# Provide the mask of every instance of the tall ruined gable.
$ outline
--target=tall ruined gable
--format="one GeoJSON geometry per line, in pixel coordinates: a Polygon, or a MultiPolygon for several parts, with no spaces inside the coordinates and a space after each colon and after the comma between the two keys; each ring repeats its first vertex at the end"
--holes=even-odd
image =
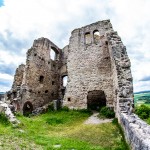
{"type": "Polygon", "coordinates": [[[101,106],[106,105],[114,108],[116,112],[119,110],[122,104],[121,110],[126,111],[126,107],[122,106],[129,102],[131,106],[133,102],[133,91],[132,78],[130,68],[130,62],[127,54],[126,49],[122,42],[120,37],[117,34],[117,32],[114,32],[111,24],[109,20],[100,21],[84,27],[74,30],[70,38],[68,59],[67,62],[68,82],[64,99],[64,105],[68,106],[71,108],[86,108],[91,105],[97,105],[101,106]]]}

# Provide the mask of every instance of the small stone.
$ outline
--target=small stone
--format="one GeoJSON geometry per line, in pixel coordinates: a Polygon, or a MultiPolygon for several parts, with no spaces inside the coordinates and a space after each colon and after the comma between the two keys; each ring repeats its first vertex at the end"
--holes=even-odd
{"type": "Polygon", "coordinates": [[[62,146],[59,144],[57,144],[52,146],[55,148],[60,148],[62,146]]]}

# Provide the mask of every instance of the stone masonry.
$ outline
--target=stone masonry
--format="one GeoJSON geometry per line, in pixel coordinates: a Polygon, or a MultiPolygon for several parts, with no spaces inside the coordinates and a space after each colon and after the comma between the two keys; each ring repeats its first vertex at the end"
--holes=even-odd
{"type": "Polygon", "coordinates": [[[91,107],[95,108],[95,104],[98,108],[105,105],[114,109],[117,115],[120,109],[125,109],[123,104],[128,103],[132,106],[133,100],[133,91],[132,78],[130,68],[130,61],[126,53],[126,49],[117,33],[113,29],[110,20],[104,20],[73,30],[68,45],[61,49],[49,40],[45,38],[40,38],[34,41],[33,45],[27,52],[26,65],[21,65],[17,68],[12,88],[7,94],[8,98],[18,111],[30,111],[42,106],[54,100],[63,100],[63,105],[73,109],[91,107]],[[63,80],[64,76],[68,78],[66,87],[63,84],[63,80]],[[55,57],[52,61],[51,54],[52,49],[55,53],[55,57]]]}
{"type": "Polygon", "coordinates": [[[126,49],[117,33],[113,29],[110,20],[104,20],[73,30],[68,45],[61,49],[48,39],[44,38],[40,38],[34,41],[33,45],[27,52],[26,65],[21,65],[17,68],[13,84],[11,90],[7,92],[7,98],[14,107],[15,111],[19,111],[24,114],[38,111],[42,112],[44,106],[50,102],[61,102],[62,105],[74,109],[80,109],[84,108],[97,109],[103,106],[107,106],[114,110],[119,121],[124,130],[126,139],[133,150],[150,150],[150,127],[140,119],[133,113],[134,104],[133,97],[133,88],[131,71],[130,69],[131,65],[127,54],[126,49]]]}

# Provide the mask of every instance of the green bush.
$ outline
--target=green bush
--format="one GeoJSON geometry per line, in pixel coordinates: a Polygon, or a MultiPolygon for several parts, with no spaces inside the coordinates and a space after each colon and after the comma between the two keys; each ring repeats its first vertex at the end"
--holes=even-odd
{"type": "Polygon", "coordinates": [[[15,112],[14,114],[16,117],[20,117],[24,115],[19,112],[15,112]]]}
{"type": "Polygon", "coordinates": [[[63,107],[59,110],[69,112],[69,108],[66,106],[63,107]]]}
{"type": "Polygon", "coordinates": [[[5,115],[6,114],[0,113],[0,123],[4,125],[9,125],[10,123],[8,119],[5,115]]]}
{"type": "Polygon", "coordinates": [[[149,107],[145,105],[140,105],[142,106],[137,107],[135,111],[136,114],[142,119],[148,119],[150,116],[150,107],[149,107]]]}
{"type": "Polygon", "coordinates": [[[150,116],[147,120],[147,123],[150,124],[150,116]]]}
{"type": "Polygon", "coordinates": [[[48,112],[54,111],[54,107],[53,103],[50,103],[48,106],[48,112]]]}
{"type": "Polygon", "coordinates": [[[100,111],[100,116],[108,118],[114,118],[115,116],[115,114],[113,110],[108,107],[102,107],[100,111]]]}

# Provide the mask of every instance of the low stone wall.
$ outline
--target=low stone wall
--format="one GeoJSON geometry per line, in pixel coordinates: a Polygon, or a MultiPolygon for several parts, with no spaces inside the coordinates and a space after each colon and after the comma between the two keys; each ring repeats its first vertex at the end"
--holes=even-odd
{"type": "Polygon", "coordinates": [[[149,125],[138,117],[137,115],[133,114],[129,115],[125,113],[123,113],[121,112],[119,116],[119,120],[121,125],[123,128],[126,140],[127,140],[132,150],[150,150],[150,125],[149,125]]]}

